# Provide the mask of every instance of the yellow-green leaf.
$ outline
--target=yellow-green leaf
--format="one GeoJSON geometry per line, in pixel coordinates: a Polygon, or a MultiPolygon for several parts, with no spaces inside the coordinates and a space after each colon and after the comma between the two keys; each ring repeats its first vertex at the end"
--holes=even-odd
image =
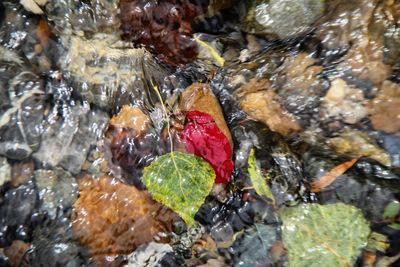
{"type": "Polygon", "coordinates": [[[190,225],[194,223],[194,216],[211,190],[215,179],[215,173],[212,167],[205,161],[201,158],[196,156],[175,151],[161,156],[144,169],[143,178],[144,183],[155,200],[169,207],[180,215],[186,223],[190,225]]]}
{"type": "Polygon", "coordinates": [[[248,158],[248,172],[252,183],[255,190],[259,195],[272,200],[275,204],[275,200],[273,195],[263,176],[259,166],[256,160],[255,155],[254,149],[251,149],[250,154],[248,158]]]}
{"type": "Polygon", "coordinates": [[[319,266],[330,267],[344,266],[348,267],[353,266],[362,249],[367,243],[370,230],[369,226],[362,213],[358,208],[341,203],[327,205],[311,204],[304,204],[293,207],[283,208],[280,212],[280,216],[283,222],[282,231],[282,235],[285,247],[288,252],[289,267],[315,267],[319,266]]]}

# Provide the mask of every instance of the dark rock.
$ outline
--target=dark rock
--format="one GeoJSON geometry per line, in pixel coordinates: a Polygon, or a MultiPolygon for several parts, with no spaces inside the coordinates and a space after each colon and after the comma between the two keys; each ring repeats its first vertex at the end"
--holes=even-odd
{"type": "Polygon", "coordinates": [[[29,241],[31,237],[31,220],[34,213],[37,202],[37,193],[32,182],[27,183],[15,189],[11,189],[5,192],[4,196],[1,198],[0,211],[0,246],[10,245],[12,240],[17,239],[25,241],[29,241]]]}
{"type": "MultiPolygon", "coordinates": [[[[400,176],[393,172],[388,168],[372,160],[362,158],[351,168],[341,175],[337,177],[333,183],[316,195],[316,199],[323,204],[339,202],[354,205],[362,210],[367,219],[374,221],[378,221],[382,219],[382,214],[387,204],[392,201],[398,201],[398,195],[400,187],[400,176]]],[[[313,149],[303,155],[305,175],[310,182],[320,177],[338,165],[346,161],[344,158],[338,157],[331,153],[316,149],[313,149]]]]}
{"type": "Polygon", "coordinates": [[[50,262],[52,266],[66,266],[70,267],[89,266],[88,253],[83,247],[81,247],[75,239],[72,229],[72,223],[65,215],[61,215],[54,220],[46,220],[39,226],[35,230],[33,234],[33,249],[29,254],[29,266],[36,267],[48,265],[50,262]]]}

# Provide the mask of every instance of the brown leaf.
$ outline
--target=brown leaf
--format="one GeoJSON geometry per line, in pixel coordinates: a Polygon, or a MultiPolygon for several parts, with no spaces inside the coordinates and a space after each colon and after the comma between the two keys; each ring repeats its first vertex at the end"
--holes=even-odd
{"type": "Polygon", "coordinates": [[[232,138],[228,127],[225,121],[224,115],[221,107],[217,99],[207,84],[196,83],[186,88],[182,94],[179,105],[182,111],[199,111],[204,112],[210,115],[215,121],[218,127],[228,139],[232,148],[233,146],[232,138]]]}
{"type": "Polygon", "coordinates": [[[311,184],[311,191],[314,192],[319,192],[327,187],[335,181],[337,177],[341,175],[354,165],[358,158],[357,158],[350,160],[343,163],[335,167],[316,181],[312,183],[311,184]]]}

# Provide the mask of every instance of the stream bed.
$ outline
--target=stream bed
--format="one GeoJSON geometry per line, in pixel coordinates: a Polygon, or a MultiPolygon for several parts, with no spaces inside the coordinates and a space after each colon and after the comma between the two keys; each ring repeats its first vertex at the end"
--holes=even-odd
{"type": "Polygon", "coordinates": [[[0,4],[0,266],[34,266],[221,267],[340,266],[379,267],[400,266],[400,0],[394,0],[118,0],[2,0],[0,4]]]}

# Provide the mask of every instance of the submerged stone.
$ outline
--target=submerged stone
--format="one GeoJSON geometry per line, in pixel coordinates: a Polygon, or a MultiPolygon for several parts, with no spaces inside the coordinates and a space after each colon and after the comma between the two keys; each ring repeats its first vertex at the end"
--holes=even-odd
{"type": "Polygon", "coordinates": [[[164,242],[168,240],[168,233],[171,231],[172,223],[176,215],[166,208],[152,200],[149,193],[137,190],[135,187],[124,184],[112,177],[104,176],[97,179],[87,176],[79,180],[79,197],[74,204],[73,225],[74,233],[82,244],[89,248],[91,254],[97,261],[109,256],[115,256],[121,254],[128,254],[132,252],[140,245],[153,241],[160,242],[164,242]]]}
{"type": "Polygon", "coordinates": [[[66,209],[71,208],[76,199],[78,195],[77,191],[78,187],[77,183],[74,177],[67,172],[60,168],[56,168],[53,170],[36,170],[34,174],[35,176],[35,182],[39,192],[39,198],[42,202],[40,208],[42,210],[46,212],[50,218],[54,219],[56,216],[58,211],[66,209]]]}
{"type": "Polygon", "coordinates": [[[29,241],[31,237],[31,220],[37,204],[37,193],[32,182],[22,185],[17,188],[8,190],[1,198],[2,201],[0,205],[0,246],[5,246],[11,244],[11,241],[17,239],[25,241],[29,241]]]}
{"type": "Polygon", "coordinates": [[[276,37],[281,39],[288,38],[292,38],[307,31],[312,24],[323,14],[324,8],[324,1],[318,0],[303,0],[299,1],[293,0],[256,0],[252,1],[248,1],[250,4],[246,19],[244,25],[245,30],[251,33],[261,34],[272,37],[276,37]]]}

